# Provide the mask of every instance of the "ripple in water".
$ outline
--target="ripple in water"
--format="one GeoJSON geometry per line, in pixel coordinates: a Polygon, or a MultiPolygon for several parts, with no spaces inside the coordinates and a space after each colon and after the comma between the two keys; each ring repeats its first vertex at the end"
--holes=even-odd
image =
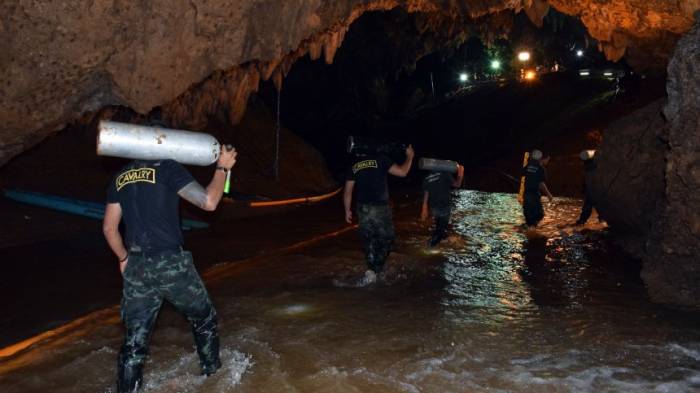
{"type": "MultiPolygon", "coordinates": [[[[592,223],[581,229],[569,226],[577,217],[580,202],[560,198],[546,208],[547,217],[536,233],[523,232],[520,206],[512,195],[463,191],[456,196],[451,237],[435,250],[426,248],[430,230],[417,224],[418,202],[396,206],[397,245],[388,265],[389,274],[381,282],[361,288],[338,287],[333,284],[337,278],[352,278],[364,272],[364,262],[356,234],[348,234],[295,253],[262,261],[231,274],[225,284],[210,289],[219,314],[225,367],[211,379],[198,376],[198,367],[186,321],[167,309],[158,322],[146,372],[147,392],[626,392],[700,392],[700,317],[697,313],[666,309],[648,302],[639,275],[639,266],[610,245],[604,224],[592,223]]],[[[122,330],[111,327],[102,332],[83,335],[83,342],[54,349],[39,360],[0,377],[2,393],[111,391],[122,330]]]]}

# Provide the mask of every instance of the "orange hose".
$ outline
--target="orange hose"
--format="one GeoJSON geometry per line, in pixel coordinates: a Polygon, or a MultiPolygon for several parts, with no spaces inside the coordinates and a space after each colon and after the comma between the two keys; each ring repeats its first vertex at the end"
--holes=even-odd
{"type": "MultiPolygon", "coordinates": [[[[249,202],[251,203],[247,204],[251,207],[261,207],[282,206],[295,204],[310,203],[316,203],[330,198],[338,194],[342,190],[342,186],[336,190],[329,193],[316,196],[295,198],[282,200],[249,202]]],[[[223,200],[229,202],[234,202],[234,200],[228,198],[223,200]]]]}
{"type": "MultiPolygon", "coordinates": [[[[22,359],[17,359],[13,362],[0,363],[0,376],[30,363],[43,353],[48,348],[66,343],[73,339],[87,334],[89,330],[84,327],[96,326],[104,324],[116,324],[120,323],[119,306],[115,305],[88,314],[64,325],[50,330],[19,342],[0,349],[0,361],[15,356],[28,355],[22,359]],[[33,349],[40,351],[34,356],[28,352],[33,349]]],[[[226,262],[212,266],[202,274],[203,280],[208,284],[224,275],[227,270],[234,270],[241,265],[277,256],[312,245],[326,239],[337,236],[355,229],[359,226],[355,224],[346,226],[334,231],[312,237],[270,253],[266,253],[241,260],[226,262]]],[[[332,193],[326,194],[321,197],[337,193],[339,190],[332,193]]]]}

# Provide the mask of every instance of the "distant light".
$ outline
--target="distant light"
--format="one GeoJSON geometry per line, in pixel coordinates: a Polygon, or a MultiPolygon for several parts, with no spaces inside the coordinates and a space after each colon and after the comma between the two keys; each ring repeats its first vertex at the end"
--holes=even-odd
{"type": "Polygon", "coordinates": [[[491,68],[495,70],[501,69],[500,68],[501,66],[501,62],[498,60],[493,60],[491,63],[491,68]]]}
{"type": "Polygon", "coordinates": [[[468,81],[468,74],[464,73],[461,73],[459,76],[459,80],[462,82],[464,82],[468,81]]]}
{"type": "Polygon", "coordinates": [[[536,79],[537,74],[536,73],[534,70],[529,70],[525,72],[524,77],[525,80],[532,80],[536,79]]]}
{"type": "Polygon", "coordinates": [[[579,72],[580,76],[589,76],[590,74],[591,73],[587,70],[582,70],[579,72]]]}
{"type": "Polygon", "coordinates": [[[604,72],[604,74],[603,75],[607,77],[613,76],[613,73],[608,71],[609,72],[604,72]]]}
{"type": "Polygon", "coordinates": [[[526,51],[522,51],[518,53],[518,60],[525,62],[529,60],[530,60],[530,53],[526,51]]]}
{"type": "Polygon", "coordinates": [[[579,50],[576,51],[576,56],[579,57],[583,57],[584,53],[584,51],[579,49],[579,50]]]}

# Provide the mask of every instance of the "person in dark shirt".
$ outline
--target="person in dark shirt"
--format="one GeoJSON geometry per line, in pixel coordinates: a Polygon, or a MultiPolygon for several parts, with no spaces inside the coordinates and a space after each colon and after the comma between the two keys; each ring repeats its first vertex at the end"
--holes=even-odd
{"type": "Polygon", "coordinates": [[[359,224],[359,231],[361,236],[368,269],[365,273],[364,282],[367,284],[375,282],[378,274],[382,272],[386,260],[391,250],[395,236],[389,200],[387,181],[387,173],[399,177],[404,177],[409,173],[414,155],[413,147],[409,145],[406,151],[406,159],[402,165],[395,164],[387,157],[381,154],[359,155],[350,169],[344,190],[345,221],[352,224],[352,212],[351,208],[354,190],[356,195],[356,207],[359,224]]]}
{"type": "Polygon", "coordinates": [[[451,212],[451,208],[452,190],[461,186],[463,178],[464,170],[463,165],[458,165],[458,170],[456,175],[446,172],[432,172],[426,176],[423,182],[424,195],[421,212],[421,221],[425,222],[428,218],[429,207],[435,222],[435,228],[432,236],[429,242],[429,247],[434,247],[441,241],[446,238],[447,228],[449,223],[451,212]]]}
{"type": "Polygon", "coordinates": [[[221,199],[226,176],[236,162],[237,151],[222,148],[214,176],[205,190],[180,163],[172,160],[150,161],[133,161],[116,174],[109,186],[103,226],[104,235],[111,249],[117,257],[123,278],[123,294],[121,306],[121,316],[126,328],[126,335],[119,354],[117,392],[137,392],[142,386],[142,371],[148,349],[148,341],[163,300],[169,301],[186,316],[191,324],[203,374],[209,376],[221,367],[216,313],[203,283],[194,266],[191,253],[182,249],[183,239],[180,228],[178,207],[180,197],[205,210],[214,211],[221,199]],[[126,234],[123,238],[118,228],[122,219],[125,223],[126,234]]]}
{"type": "Polygon", "coordinates": [[[593,198],[591,194],[589,185],[592,175],[596,168],[596,164],[593,158],[594,158],[595,150],[585,150],[581,152],[580,157],[583,162],[584,168],[584,181],[583,185],[584,201],[579,219],[574,223],[577,225],[584,225],[590,217],[595,206],[593,198]]]}
{"type": "Polygon", "coordinates": [[[527,165],[523,168],[523,175],[525,178],[525,186],[523,198],[523,208],[526,224],[529,228],[535,228],[544,216],[544,212],[541,200],[542,193],[546,194],[551,202],[553,197],[546,185],[546,172],[543,165],[547,164],[549,157],[544,157],[541,151],[537,150],[533,150],[530,155],[527,165]]]}

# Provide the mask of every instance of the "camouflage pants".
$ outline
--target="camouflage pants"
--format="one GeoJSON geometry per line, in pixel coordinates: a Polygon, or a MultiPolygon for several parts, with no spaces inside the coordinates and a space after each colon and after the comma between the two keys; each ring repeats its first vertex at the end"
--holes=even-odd
{"type": "Polygon", "coordinates": [[[208,375],[214,373],[221,365],[219,357],[219,343],[216,314],[203,283],[194,266],[191,253],[184,251],[149,257],[140,254],[130,255],[123,277],[124,286],[121,307],[121,316],[126,328],[126,336],[119,356],[118,367],[118,393],[137,391],[142,384],[142,370],[148,350],[148,342],[164,298],[171,303],[186,316],[191,325],[203,373],[208,375]]]}
{"type": "Polygon", "coordinates": [[[433,241],[437,243],[446,238],[447,234],[447,230],[450,219],[451,213],[451,206],[447,205],[448,206],[431,206],[431,213],[433,216],[435,223],[435,227],[431,243],[431,245],[433,241]]]}
{"type": "Polygon", "coordinates": [[[385,261],[392,249],[395,236],[394,231],[391,209],[388,205],[368,205],[362,204],[358,206],[358,212],[359,230],[367,263],[369,269],[379,274],[384,267],[385,261]]]}

